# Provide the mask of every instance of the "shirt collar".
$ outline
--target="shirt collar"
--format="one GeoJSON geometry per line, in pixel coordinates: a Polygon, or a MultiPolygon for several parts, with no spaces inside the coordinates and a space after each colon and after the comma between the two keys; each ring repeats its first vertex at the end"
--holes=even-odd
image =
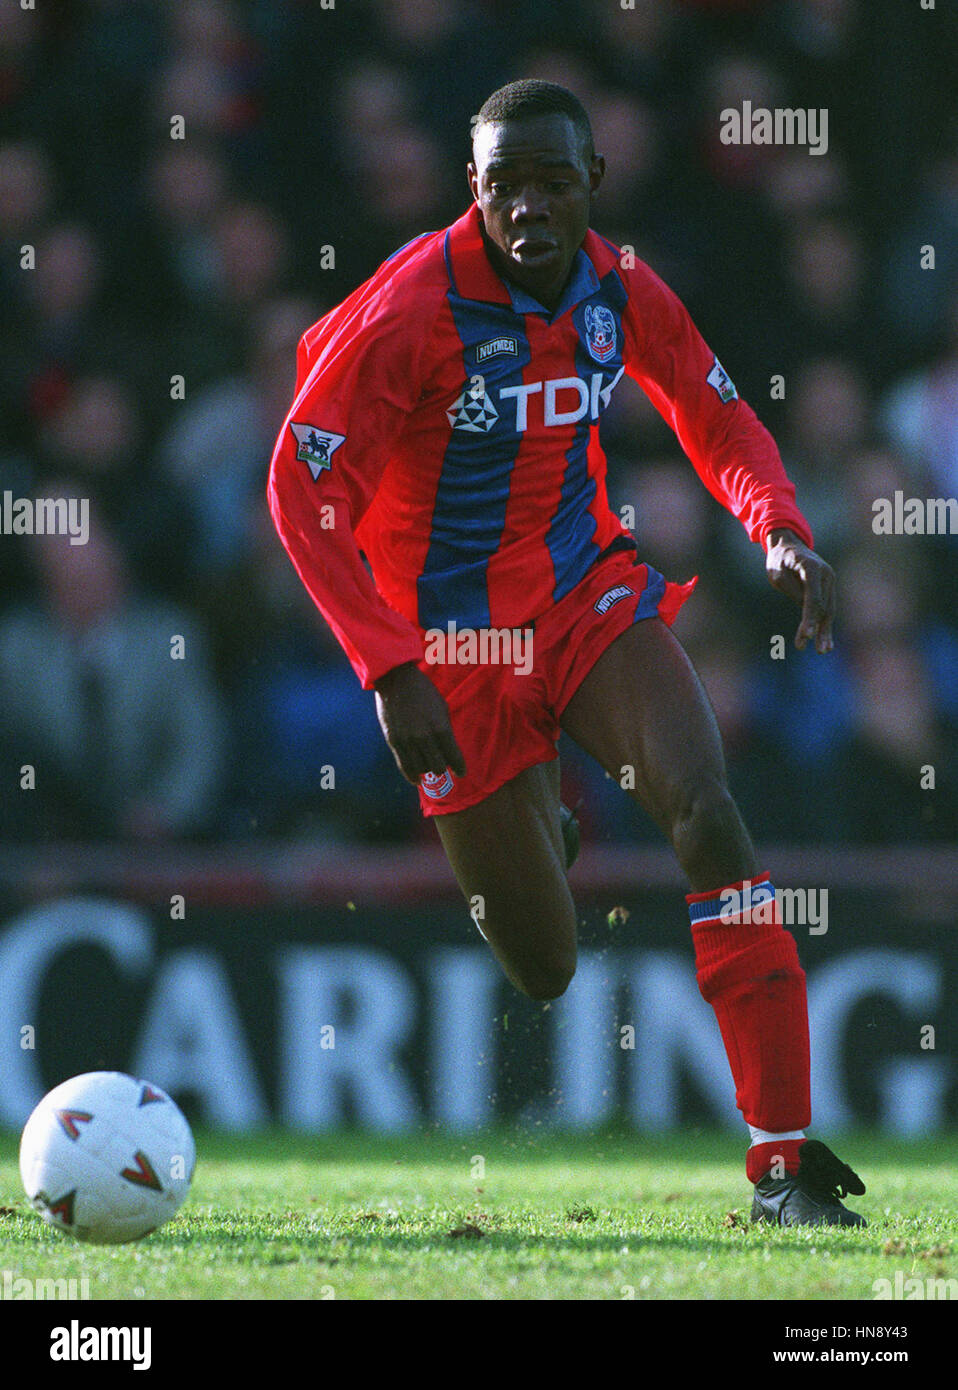
{"type": "Polygon", "coordinates": [[[519,314],[542,313],[555,320],[580,301],[594,293],[599,287],[599,277],[584,250],[580,247],[573,262],[569,277],[559,303],[553,314],[528,292],[516,285],[507,284],[514,310],[519,314]]]}
{"type": "MultiPolygon", "coordinates": [[[[549,316],[549,311],[528,292],[504,280],[495,270],[485,250],[478,206],[474,202],[467,212],[450,227],[446,241],[447,263],[455,289],[462,298],[512,306],[517,314],[538,313],[549,316]]],[[[576,254],[568,281],[559,304],[551,318],[556,318],[599,288],[599,277],[590,257],[581,247],[576,254]]]]}

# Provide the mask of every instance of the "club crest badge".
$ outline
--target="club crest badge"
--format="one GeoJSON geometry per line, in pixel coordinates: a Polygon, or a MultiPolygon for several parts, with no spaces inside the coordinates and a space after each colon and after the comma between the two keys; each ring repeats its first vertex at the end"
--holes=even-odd
{"type": "Polygon", "coordinates": [[[447,769],[443,774],[437,774],[429,772],[424,774],[420,781],[420,785],[425,795],[433,799],[440,799],[448,795],[453,790],[454,782],[452,773],[447,769]]]}
{"type": "Polygon", "coordinates": [[[584,320],[586,336],[586,345],[591,356],[596,362],[605,363],[614,355],[616,348],[616,321],[611,309],[604,305],[586,305],[584,320]]]}

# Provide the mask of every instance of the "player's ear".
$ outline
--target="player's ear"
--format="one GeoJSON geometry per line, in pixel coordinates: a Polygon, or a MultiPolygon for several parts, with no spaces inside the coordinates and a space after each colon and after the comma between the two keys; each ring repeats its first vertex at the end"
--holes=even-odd
{"type": "Polygon", "coordinates": [[[467,166],[467,178],[471,193],[474,201],[478,202],[479,196],[479,178],[477,169],[475,164],[471,162],[467,166]]]}
{"type": "Polygon", "coordinates": [[[597,191],[605,174],[606,164],[604,156],[599,155],[595,155],[590,162],[589,172],[590,192],[593,194],[597,191]]]}

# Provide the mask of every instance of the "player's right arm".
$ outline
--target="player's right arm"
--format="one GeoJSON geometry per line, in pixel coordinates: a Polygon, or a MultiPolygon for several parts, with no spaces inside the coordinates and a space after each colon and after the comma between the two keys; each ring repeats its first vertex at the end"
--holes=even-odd
{"type": "Polygon", "coordinates": [[[267,493],[271,514],[278,533],[302,581],[339,642],[365,689],[376,689],[379,721],[402,774],[415,784],[426,771],[463,770],[444,699],[428,676],[417,667],[425,649],[418,628],[383,599],[364,565],[354,534],[374,497],[392,450],[421,391],[424,335],[409,315],[381,304],[382,295],[377,302],[347,301],[306,335],[298,352],[297,395],[273,451],[267,493]]]}
{"type": "Polygon", "coordinates": [[[448,767],[461,778],[466,772],[464,758],[454,736],[445,700],[430,679],[414,663],[406,663],[388,672],[376,682],[376,708],[381,728],[400,770],[409,781],[417,783],[426,772],[441,774],[448,767]]]}

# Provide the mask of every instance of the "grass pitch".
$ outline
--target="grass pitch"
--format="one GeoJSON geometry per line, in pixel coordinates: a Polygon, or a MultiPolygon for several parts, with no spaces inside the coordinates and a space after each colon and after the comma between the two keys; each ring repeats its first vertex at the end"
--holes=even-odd
{"type": "Polygon", "coordinates": [[[390,1138],[353,1134],[314,1138],[275,1133],[239,1138],[197,1132],[198,1164],[191,1197],[175,1220],[139,1244],[111,1247],[82,1246],[44,1226],[23,1197],[16,1164],[17,1136],[0,1136],[0,1272],[15,1278],[88,1279],[89,1297],[127,1300],[238,1299],[873,1299],[876,1279],[958,1279],[958,1137],[918,1145],[867,1136],[842,1136],[833,1146],[863,1177],[869,1191],[851,1202],[870,1222],[866,1230],[775,1230],[748,1222],[750,1188],[744,1176],[744,1144],[728,1133],[651,1137],[622,1132],[579,1136],[535,1130],[456,1136],[438,1132],[390,1138]]]}

